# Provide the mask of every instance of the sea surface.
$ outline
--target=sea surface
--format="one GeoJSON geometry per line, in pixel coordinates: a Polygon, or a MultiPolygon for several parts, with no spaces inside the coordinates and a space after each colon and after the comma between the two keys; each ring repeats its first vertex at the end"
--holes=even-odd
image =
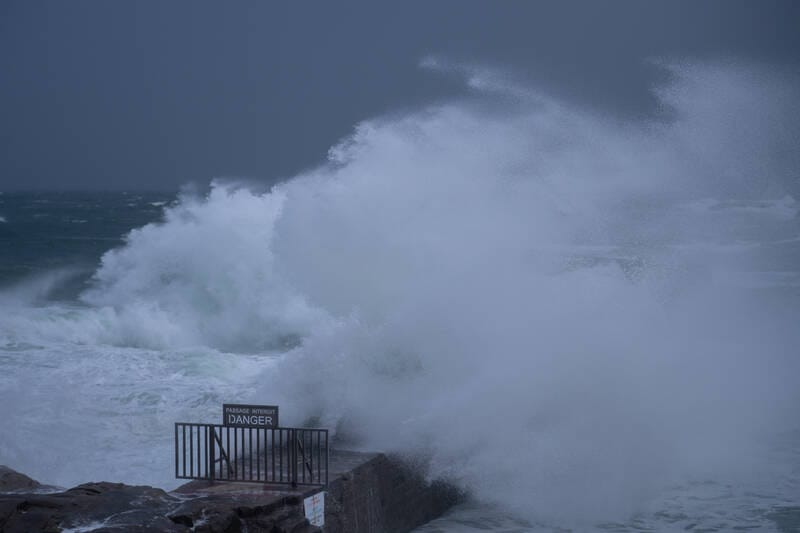
{"type": "MultiPolygon", "coordinates": [[[[223,401],[249,401],[258,390],[259,376],[270,371],[283,352],[267,349],[248,354],[200,345],[165,350],[103,335],[105,327],[118,327],[105,312],[80,298],[98,282],[94,277],[104,252],[125,246],[131,230],[164,220],[164,209],[177,202],[176,195],[161,193],[6,193],[0,196],[0,262],[0,306],[0,409],[5,428],[0,437],[0,461],[46,482],[64,486],[101,479],[174,487],[178,484],[171,476],[171,424],[177,420],[217,420],[223,401]]],[[[762,470],[723,477],[703,477],[673,485],[651,499],[629,519],[581,526],[540,523],[513,514],[501,506],[479,501],[463,504],[416,531],[423,532],[484,531],[518,532],[595,529],[609,531],[800,531],[800,432],[786,430],[759,459],[762,470]]],[[[789,253],[789,261],[773,271],[728,274],[723,283],[779,295],[784,305],[796,303],[800,274],[788,270],[799,250],[793,241],[780,248],[776,262],[789,253]]],[[[603,492],[602,479],[589,490],[603,492]]],[[[792,227],[800,229],[794,217],[792,227]]]]}
{"type": "Polygon", "coordinates": [[[68,487],[78,482],[105,479],[176,487],[169,470],[171,447],[169,425],[178,420],[217,420],[222,401],[245,397],[251,389],[253,372],[270,364],[269,354],[226,354],[197,345],[167,352],[104,339],[104,314],[79,298],[92,284],[92,277],[104,252],[124,245],[124,238],[131,230],[162,218],[164,205],[175,200],[174,193],[5,193],[0,196],[0,296],[0,395],[6,427],[0,437],[0,461],[49,483],[68,487]]]}
{"type": "Polygon", "coordinates": [[[765,66],[684,62],[662,65],[669,75],[653,93],[665,113],[650,118],[616,119],[562,102],[486,68],[455,66],[473,96],[360,123],[349,136],[331,148],[324,162],[270,188],[234,180],[214,180],[207,188],[181,193],[0,193],[0,461],[47,484],[66,486],[101,479],[173,488],[173,422],[218,421],[223,401],[279,405],[285,425],[313,424],[332,429],[337,446],[398,454],[419,466],[431,478],[448,480],[471,495],[468,501],[419,531],[800,531],[800,96],[797,75],[765,66]]]}

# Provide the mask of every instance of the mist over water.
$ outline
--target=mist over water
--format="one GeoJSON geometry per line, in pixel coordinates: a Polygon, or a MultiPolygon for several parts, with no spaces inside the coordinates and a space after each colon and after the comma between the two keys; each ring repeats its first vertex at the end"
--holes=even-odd
{"type": "Polygon", "coordinates": [[[498,107],[463,101],[406,116],[361,124],[354,135],[331,151],[332,164],[280,187],[285,199],[273,239],[279,272],[313,304],[331,313],[339,322],[315,333],[285,359],[264,393],[283,390],[282,403],[339,428],[366,447],[427,456],[433,476],[445,475],[470,488],[480,500],[501,502],[524,516],[595,521],[625,516],[665,485],[692,475],[719,475],[760,468],[755,462],[774,433],[798,425],[796,294],[753,294],[725,281],[732,271],[797,270],[797,238],[798,114],[796,80],[755,68],[692,65],[672,68],[672,84],[658,90],[672,119],[668,122],[623,123],[572,108],[476,70],[469,72],[471,84],[505,99],[498,107]],[[771,246],[792,254],[768,259],[771,246]]]}
{"type": "MultiPolygon", "coordinates": [[[[702,478],[742,485],[770,470],[769,449],[800,427],[798,332],[800,272],[800,182],[800,89],[798,73],[742,64],[665,64],[670,82],[654,89],[664,105],[659,118],[625,121],[560,102],[493,71],[428,59],[424,67],[462,74],[474,91],[469,98],[359,124],[352,135],[331,149],[327,163],[267,191],[216,181],[207,196],[186,195],[164,209],[164,220],[130,232],[124,245],[105,254],[88,290],[69,308],[19,304],[0,320],[0,347],[35,345],[66,353],[76,347],[99,358],[136,359],[138,371],[150,376],[152,360],[180,374],[179,357],[213,362],[213,368],[180,383],[202,389],[213,372],[224,375],[194,407],[211,412],[224,395],[281,405],[283,421],[333,427],[343,445],[399,453],[425,465],[431,477],[444,477],[467,489],[479,501],[498,504],[519,516],[548,523],[591,524],[630,517],[669,486],[702,478]],[[222,370],[226,358],[237,361],[235,370],[222,370]]],[[[168,436],[176,395],[165,381],[152,390],[152,424],[168,436]]],[[[25,455],[10,435],[0,439],[0,463],[7,448],[22,462],[25,455]]],[[[794,483],[784,486],[790,500],[800,498],[794,483]]],[[[10,397],[0,412],[13,417],[10,397]]],[[[182,415],[193,406],[179,400],[182,415]]]]}

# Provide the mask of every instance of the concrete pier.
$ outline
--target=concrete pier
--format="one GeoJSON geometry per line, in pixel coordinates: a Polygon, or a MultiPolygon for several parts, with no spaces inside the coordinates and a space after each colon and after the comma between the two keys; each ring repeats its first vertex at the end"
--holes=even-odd
{"type": "Polygon", "coordinates": [[[84,484],[64,491],[40,486],[34,481],[9,469],[3,470],[3,483],[0,487],[0,531],[7,533],[38,531],[58,532],[67,529],[125,532],[158,531],[212,533],[260,532],[279,533],[361,533],[406,532],[440,515],[462,497],[458,491],[443,483],[428,483],[421,474],[401,461],[379,453],[367,453],[331,450],[329,468],[330,484],[325,488],[292,488],[253,483],[192,481],[171,492],[151,487],[102,482],[84,484]],[[323,528],[310,525],[304,515],[303,500],[321,490],[325,491],[325,524],[323,528]]]}
{"type": "Polygon", "coordinates": [[[293,490],[286,487],[252,483],[192,481],[173,492],[189,498],[173,515],[189,517],[198,514],[209,517],[209,512],[217,507],[216,502],[235,500],[243,505],[238,513],[248,531],[260,531],[254,521],[264,523],[270,522],[286,531],[319,531],[337,533],[406,532],[437,517],[463,497],[454,487],[440,482],[428,483],[423,476],[398,459],[389,457],[383,454],[333,450],[330,455],[329,469],[330,483],[325,489],[308,488],[293,490]],[[325,490],[325,525],[321,530],[309,525],[303,526],[295,519],[303,516],[303,500],[321,490],[325,490]],[[271,519],[279,518],[285,522],[285,527],[271,519]]]}

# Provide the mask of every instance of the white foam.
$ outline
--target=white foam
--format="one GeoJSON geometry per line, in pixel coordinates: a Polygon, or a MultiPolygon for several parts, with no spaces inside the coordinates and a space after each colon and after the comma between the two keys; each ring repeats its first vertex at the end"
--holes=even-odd
{"type": "Polygon", "coordinates": [[[790,195],[786,195],[781,198],[776,199],[744,201],[740,200],[719,201],[712,199],[705,199],[685,204],[681,207],[696,213],[712,215],[738,214],[757,215],[771,217],[781,220],[790,220],[796,217],[800,209],[794,198],[790,195]]]}
{"type": "Polygon", "coordinates": [[[93,521],[78,525],[69,528],[65,528],[61,530],[64,533],[87,533],[101,529],[107,527],[107,519],[102,521],[93,521]]]}
{"type": "MultiPolygon", "coordinates": [[[[797,151],[798,83],[759,69],[690,65],[673,68],[673,81],[659,93],[676,117],[671,123],[621,123],[555,101],[473,68],[468,72],[474,90],[505,94],[500,110],[461,102],[359,124],[353,135],[332,149],[329,162],[263,194],[217,182],[207,197],[185,197],[164,210],[165,221],[132,231],[123,247],[106,254],[80,309],[25,308],[0,318],[0,335],[14,343],[44,346],[48,353],[71,354],[76,346],[87,346],[87,361],[109,351],[108,363],[84,363],[114,396],[122,381],[142,395],[169,388],[149,371],[125,381],[126,357],[145,370],[150,358],[174,373],[274,349],[286,351],[279,365],[242,381],[261,390],[253,400],[280,403],[285,423],[299,423],[312,416],[362,447],[411,454],[429,463],[431,475],[448,476],[484,501],[497,502],[536,519],[595,522],[630,514],[674,480],[743,466],[758,471],[746,453],[776,428],[798,423],[796,318],[712,279],[703,243],[725,246],[796,237],[793,199],[774,203],[774,194],[797,171],[792,160],[772,156],[797,151]],[[708,209],[686,209],[708,200],[747,206],[745,220],[711,216],[708,209]],[[202,354],[188,362],[174,355],[200,347],[202,354]],[[750,129],[730,119],[737,112],[750,129]]],[[[185,413],[210,378],[210,371],[172,391],[185,413]]],[[[110,447],[136,430],[118,419],[114,403],[112,431],[100,433],[110,447]]],[[[728,271],[746,271],[742,254],[725,253],[714,259],[728,271]]],[[[43,399],[24,394],[0,403],[0,414],[43,399]]],[[[221,394],[238,390],[232,385],[199,402],[208,411],[221,394]]],[[[5,448],[24,456],[21,444],[6,436],[5,448]]],[[[145,447],[135,469],[139,474],[152,450],[145,447]]],[[[173,413],[165,406],[152,417],[169,418],[173,413]]],[[[158,448],[168,457],[169,433],[158,448]]],[[[148,438],[169,425],[160,419],[148,438]]],[[[34,371],[19,383],[35,383],[34,371]]],[[[63,406],[76,397],[66,390],[63,406]]]]}

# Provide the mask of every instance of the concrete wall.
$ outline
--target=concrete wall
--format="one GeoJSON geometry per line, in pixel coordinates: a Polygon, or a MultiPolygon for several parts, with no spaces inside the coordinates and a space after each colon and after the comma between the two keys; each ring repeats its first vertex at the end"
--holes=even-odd
{"type": "Polygon", "coordinates": [[[439,516],[464,496],[453,487],[440,482],[429,483],[417,472],[399,460],[378,454],[350,470],[339,474],[330,484],[326,492],[325,533],[381,533],[407,532],[439,516]]]}

